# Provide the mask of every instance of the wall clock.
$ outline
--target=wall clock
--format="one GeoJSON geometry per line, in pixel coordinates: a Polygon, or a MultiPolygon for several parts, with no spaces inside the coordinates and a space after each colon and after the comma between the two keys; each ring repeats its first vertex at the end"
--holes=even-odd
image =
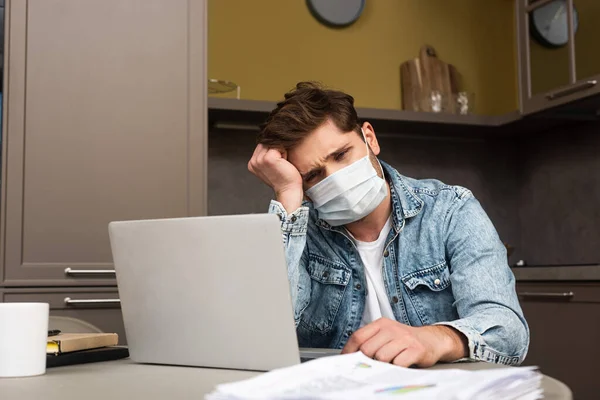
{"type": "MultiPolygon", "coordinates": [[[[534,10],[530,14],[530,31],[532,36],[537,42],[546,47],[553,48],[562,47],[568,43],[568,33],[567,12],[568,4],[567,0],[554,0],[534,10]]],[[[574,30],[576,33],[578,26],[578,12],[574,6],[573,13],[573,22],[574,30]]]]}
{"type": "Polygon", "coordinates": [[[355,22],[360,16],[364,8],[366,0],[306,0],[307,5],[311,13],[318,21],[327,26],[339,28],[348,26],[355,22]]]}

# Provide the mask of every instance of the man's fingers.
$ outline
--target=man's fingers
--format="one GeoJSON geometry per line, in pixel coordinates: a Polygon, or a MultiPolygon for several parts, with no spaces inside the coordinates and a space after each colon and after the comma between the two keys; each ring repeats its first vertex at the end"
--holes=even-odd
{"type": "Polygon", "coordinates": [[[264,175],[259,167],[257,159],[254,157],[249,160],[248,165],[248,170],[259,178],[264,181],[264,175]]]}
{"type": "Polygon", "coordinates": [[[372,337],[379,332],[380,328],[377,323],[371,323],[357,330],[350,338],[342,350],[342,354],[351,353],[358,351],[363,343],[364,343],[372,337]]]}
{"type": "Polygon", "coordinates": [[[257,147],[257,154],[263,154],[270,150],[270,148],[262,144],[258,144],[257,147]]]}
{"type": "Polygon", "coordinates": [[[268,150],[268,148],[260,144],[255,148],[255,149],[254,153],[251,159],[252,162],[255,170],[260,169],[261,165],[263,161],[264,157],[268,150]]]}
{"type": "Polygon", "coordinates": [[[390,363],[402,352],[406,350],[407,346],[403,341],[397,340],[392,340],[381,347],[377,350],[372,358],[378,361],[390,363]]]}
{"type": "Polygon", "coordinates": [[[380,330],[380,331],[362,344],[359,348],[360,351],[368,357],[373,358],[377,352],[379,350],[387,344],[391,342],[394,338],[392,334],[389,330],[380,330]]]}
{"type": "Polygon", "coordinates": [[[248,165],[248,169],[255,174],[256,170],[257,172],[259,159],[262,158],[263,153],[266,151],[266,147],[261,144],[258,144],[255,148],[252,156],[249,161],[248,165]]]}
{"type": "Polygon", "coordinates": [[[269,149],[269,150],[265,152],[263,156],[262,155],[261,164],[262,164],[269,167],[274,167],[282,158],[281,152],[279,150],[273,149],[269,149]]]}
{"type": "Polygon", "coordinates": [[[266,147],[264,145],[260,144],[258,144],[255,148],[253,154],[251,158],[251,160],[258,160],[259,155],[265,152],[266,147]]]}
{"type": "Polygon", "coordinates": [[[257,163],[259,168],[264,165],[266,156],[269,152],[269,150],[268,148],[263,146],[256,155],[256,161],[257,163]]]}
{"type": "Polygon", "coordinates": [[[393,364],[403,367],[408,367],[419,364],[421,357],[421,355],[416,348],[407,348],[399,354],[393,359],[393,364]]]}
{"type": "Polygon", "coordinates": [[[257,145],[251,158],[248,163],[248,170],[268,185],[271,186],[271,183],[262,170],[262,166],[264,165],[264,161],[265,155],[271,150],[264,145],[260,144],[257,145]]]}

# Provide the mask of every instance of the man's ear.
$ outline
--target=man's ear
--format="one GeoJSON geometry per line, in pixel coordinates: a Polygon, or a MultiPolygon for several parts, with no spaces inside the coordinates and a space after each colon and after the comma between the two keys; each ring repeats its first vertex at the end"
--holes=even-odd
{"type": "Polygon", "coordinates": [[[363,122],[362,129],[364,134],[365,140],[366,140],[374,155],[377,156],[380,152],[380,147],[377,140],[375,133],[375,132],[372,126],[369,122],[365,122],[364,124],[363,122]]]}

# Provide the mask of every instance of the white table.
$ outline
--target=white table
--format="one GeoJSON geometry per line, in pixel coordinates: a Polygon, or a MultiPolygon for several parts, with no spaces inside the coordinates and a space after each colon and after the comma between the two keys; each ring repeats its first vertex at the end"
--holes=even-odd
{"type": "MultiPolygon", "coordinates": [[[[110,400],[125,399],[129,400],[158,399],[174,400],[185,399],[203,400],[205,394],[212,391],[217,384],[250,378],[257,375],[257,372],[202,368],[136,364],[128,360],[115,361],[50,368],[44,376],[24,378],[0,378],[0,400],[110,400]]],[[[542,383],[547,399],[556,400],[572,400],[572,394],[566,385],[552,378],[544,376],[542,383]]],[[[436,365],[434,369],[458,368],[469,370],[499,367],[493,364],[479,363],[461,363],[457,364],[436,365]]]]}

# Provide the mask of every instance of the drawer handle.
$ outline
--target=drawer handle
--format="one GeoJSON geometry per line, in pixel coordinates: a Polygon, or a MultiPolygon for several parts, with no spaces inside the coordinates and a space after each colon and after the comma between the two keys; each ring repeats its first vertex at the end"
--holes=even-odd
{"type": "Polygon", "coordinates": [[[570,291],[568,292],[522,292],[518,293],[519,296],[526,297],[548,298],[561,299],[569,299],[573,297],[574,296],[574,292],[570,291]]]}
{"type": "Polygon", "coordinates": [[[72,269],[69,267],[64,270],[65,275],[69,276],[90,275],[115,275],[115,270],[86,270],[72,269]]]}
{"type": "Polygon", "coordinates": [[[91,305],[112,304],[110,305],[116,304],[120,304],[120,299],[71,299],[70,297],[66,297],[64,300],[65,305],[69,306],[84,305],[91,305]]]}
{"type": "Polygon", "coordinates": [[[597,80],[592,80],[567,88],[563,90],[548,94],[546,97],[548,100],[552,100],[582,91],[593,87],[597,84],[597,80]]]}

